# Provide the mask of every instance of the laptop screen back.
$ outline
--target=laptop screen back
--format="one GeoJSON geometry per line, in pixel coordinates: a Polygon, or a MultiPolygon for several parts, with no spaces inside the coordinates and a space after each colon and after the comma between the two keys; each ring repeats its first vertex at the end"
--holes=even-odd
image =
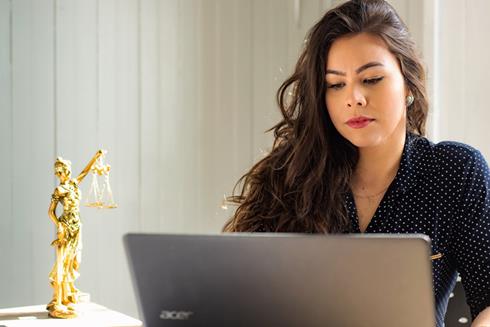
{"type": "Polygon", "coordinates": [[[429,239],[423,236],[389,235],[351,235],[333,236],[277,234],[181,235],[127,234],[124,239],[141,310],[146,326],[366,326],[431,327],[435,326],[429,239]]]}

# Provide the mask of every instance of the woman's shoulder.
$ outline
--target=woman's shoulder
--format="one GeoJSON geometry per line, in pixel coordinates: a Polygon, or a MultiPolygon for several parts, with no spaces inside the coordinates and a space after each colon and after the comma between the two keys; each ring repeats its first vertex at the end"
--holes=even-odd
{"type": "Polygon", "coordinates": [[[411,139],[411,157],[410,161],[413,170],[417,171],[417,175],[423,180],[432,179],[430,180],[438,179],[445,182],[448,187],[454,183],[458,184],[462,184],[462,178],[469,178],[476,175],[483,176],[488,176],[488,166],[487,162],[479,150],[472,146],[461,142],[453,141],[443,141],[435,143],[424,137],[414,135],[411,139]]]}
{"type": "Polygon", "coordinates": [[[446,165],[451,164],[465,164],[472,161],[482,159],[484,160],[480,151],[471,145],[456,141],[445,140],[436,143],[431,141],[425,137],[419,136],[414,136],[415,139],[414,146],[417,152],[422,152],[426,156],[430,156],[435,161],[445,163],[446,165]]]}
{"type": "Polygon", "coordinates": [[[456,141],[451,141],[445,140],[447,141],[442,141],[434,144],[434,148],[436,152],[439,156],[443,158],[450,159],[469,160],[477,156],[481,155],[480,151],[475,148],[471,145],[456,141]]]}
{"type": "Polygon", "coordinates": [[[436,143],[430,141],[424,137],[417,136],[412,142],[410,159],[408,160],[410,172],[412,173],[411,183],[423,189],[427,189],[427,185],[431,185],[431,190],[437,190],[430,195],[436,198],[444,198],[445,203],[452,203],[459,205],[461,197],[465,198],[468,194],[467,190],[483,190],[489,186],[486,186],[490,180],[490,176],[488,172],[488,165],[481,153],[474,147],[464,143],[453,141],[444,141],[436,143]]]}

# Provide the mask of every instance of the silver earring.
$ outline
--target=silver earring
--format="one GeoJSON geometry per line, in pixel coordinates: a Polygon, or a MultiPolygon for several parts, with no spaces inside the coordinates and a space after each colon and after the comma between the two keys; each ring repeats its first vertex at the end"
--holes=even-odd
{"type": "Polygon", "coordinates": [[[408,95],[406,98],[406,106],[408,107],[412,105],[414,101],[414,96],[412,95],[408,95]]]}

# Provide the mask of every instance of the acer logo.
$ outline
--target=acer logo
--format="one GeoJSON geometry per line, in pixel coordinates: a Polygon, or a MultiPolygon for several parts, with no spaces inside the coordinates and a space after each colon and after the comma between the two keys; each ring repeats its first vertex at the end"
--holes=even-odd
{"type": "Polygon", "coordinates": [[[161,315],[160,313],[160,318],[164,320],[188,320],[193,313],[194,312],[188,311],[172,311],[162,310],[161,315]]]}

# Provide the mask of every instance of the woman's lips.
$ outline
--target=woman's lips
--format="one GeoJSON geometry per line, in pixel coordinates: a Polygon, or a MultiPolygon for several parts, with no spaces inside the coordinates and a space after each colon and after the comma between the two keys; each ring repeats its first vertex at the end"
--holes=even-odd
{"type": "Polygon", "coordinates": [[[371,118],[360,116],[361,117],[356,117],[349,120],[346,123],[349,127],[357,129],[363,128],[370,124],[375,119],[371,118]]]}

